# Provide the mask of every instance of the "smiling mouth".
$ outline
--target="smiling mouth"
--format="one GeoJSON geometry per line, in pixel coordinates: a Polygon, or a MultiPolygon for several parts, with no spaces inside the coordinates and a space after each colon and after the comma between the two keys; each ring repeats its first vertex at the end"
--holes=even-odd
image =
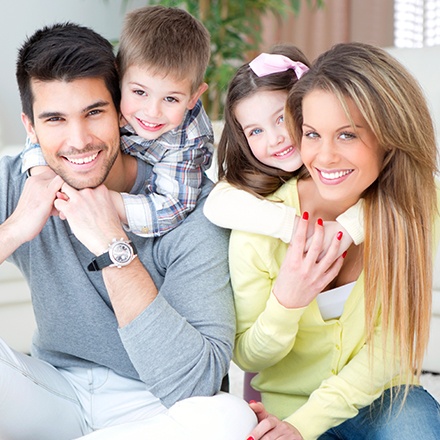
{"type": "Polygon", "coordinates": [[[295,149],[293,148],[295,147],[291,146],[286,149],[280,152],[274,154],[274,156],[278,157],[282,157],[288,154],[295,149]]]}
{"type": "Polygon", "coordinates": [[[85,157],[80,158],[70,157],[64,156],[66,160],[67,160],[71,163],[76,165],[80,165],[87,164],[95,160],[97,157],[99,153],[95,153],[95,154],[85,157]]]}
{"type": "Polygon", "coordinates": [[[148,128],[155,129],[160,127],[164,125],[165,124],[158,124],[150,123],[141,119],[137,118],[138,122],[142,125],[148,128]]]}
{"type": "Polygon", "coordinates": [[[322,177],[328,180],[334,180],[339,179],[353,172],[352,168],[351,170],[345,170],[332,172],[328,172],[320,170],[319,171],[322,177]]]}

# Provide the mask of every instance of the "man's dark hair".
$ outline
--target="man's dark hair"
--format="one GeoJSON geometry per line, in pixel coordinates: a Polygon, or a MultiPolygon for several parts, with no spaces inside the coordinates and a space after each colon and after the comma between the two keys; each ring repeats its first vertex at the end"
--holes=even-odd
{"type": "Polygon", "coordinates": [[[118,75],[115,62],[115,57],[111,43],[92,29],[72,23],[67,22],[47,26],[37,31],[25,41],[19,50],[16,68],[16,76],[20,94],[23,112],[34,122],[33,105],[34,98],[32,93],[31,80],[50,81],[56,80],[63,81],[71,81],[83,78],[99,78],[103,79],[111,95],[116,108],[119,112],[120,96],[120,91],[118,75]]]}

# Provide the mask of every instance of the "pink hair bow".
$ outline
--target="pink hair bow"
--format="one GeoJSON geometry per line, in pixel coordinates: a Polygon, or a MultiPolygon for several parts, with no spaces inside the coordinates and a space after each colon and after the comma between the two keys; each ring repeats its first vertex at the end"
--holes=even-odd
{"type": "Polygon", "coordinates": [[[297,61],[293,61],[289,58],[283,55],[275,54],[262,53],[249,63],[249,66],[258,77],[260,77],[275,73],[286,71],[289,69],[293,69],[298,79],[299,80],[303,74],[309,70],[307,66],[301,62],[297,61]]]}

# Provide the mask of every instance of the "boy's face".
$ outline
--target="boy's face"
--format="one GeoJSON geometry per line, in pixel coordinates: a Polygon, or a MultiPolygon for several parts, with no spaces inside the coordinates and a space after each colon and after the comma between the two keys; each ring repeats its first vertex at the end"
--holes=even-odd
{"type": "Polygon", "coordinates": [[[153,75],[148,69],[137,66],[131,66],[126,70],[121,83],[121,112],[125,119],[134,129],[138,135],[148,140],[156,139],[165,133],[178,127],[182,122],[186,109],[192,109],[201,95],[207,88],[207,84],[202,84],[196,92],[191,95],[191,83],[190,78],[178,81],[169,75],[165,77],[159,74],[153,75]]]}
{"type": "Polygon", "coordinates": [[[103,80],[99,78],[83,78],[68,82],[55,80],[51,81],[42,81],[32,80],[31,85],[34,98],[33,106],[34,118],[33,124],[27,116],[22,113],[22,119],[29,137],[32,142],[40,144],[44,157],[50,168],[58,174],[70,185],[78,189],[97,186],[104,182],[120,153],[120,145],[118,115],[111,96],[103,80]]]}

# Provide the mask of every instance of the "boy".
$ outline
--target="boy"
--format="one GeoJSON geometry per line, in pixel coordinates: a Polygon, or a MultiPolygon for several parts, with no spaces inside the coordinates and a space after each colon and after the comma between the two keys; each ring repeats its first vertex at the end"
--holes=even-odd
{"type": "MultiPolygon", "coordinates": [[[[210,35],[201,22],[182,9],[159,6],[147,6],[127,14],[122,31],[117,59],[117,64],[121,80],[121,136],[121,147],[123,151],[146,161],[152,165],[151,173],[145,183],[145,195],[133,195],[112,192],[112,197],[121,220],[132,233],[146,237],[160,236],[174,228],[194,209],[200,190],[203,171],[210,166],[213,150],[213,133],[210,121],[199,99],[208,87],[203,79],[210,55],[210,35]]],[[[29,139],[23,154],[23,171],[28,171],[33,167],[46,164],[38,144],[32,144],[29,139]]]]}

